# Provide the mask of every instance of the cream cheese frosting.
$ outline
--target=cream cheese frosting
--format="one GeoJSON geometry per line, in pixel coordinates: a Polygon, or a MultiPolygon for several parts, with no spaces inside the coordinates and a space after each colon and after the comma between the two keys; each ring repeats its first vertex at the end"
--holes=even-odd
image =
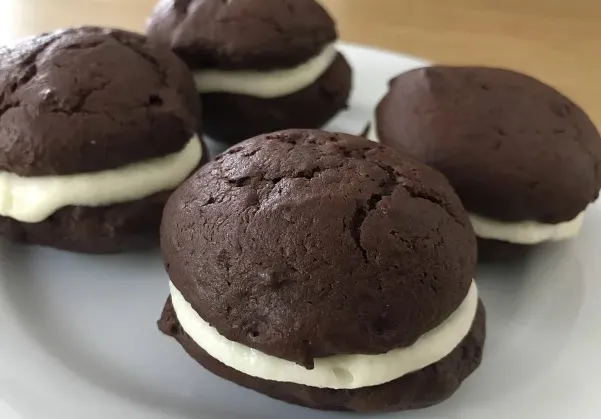
{"type": "Polygon", "coordinates": [[[582,226],[584,219],[584,211],[572,220],[556,224],[546,224],[533,221],[511,222],[505,222],[487,218],[474,214],[470,214],[470,219],[475,232],[478,237],[485,239],[493,239],[517,244],[532,245],[550,241],[559,241],[568,239],[577,236],[582,226]]]}
{"type": "Polygon", "coordinates": [[[24,177],[8,172],[0,172],[0,215],[28,223],[35,223],[43,221],[59,209],[68,206],[77,206],[97,207],[137,200],[162,191],[173,189],[183,182],[198,165],[202,157],[203,149],[199,138],[195,135],[181,151],[162,157],[147,160],[108,170],[81,174],[24,177]]]}
{"type": "Polygon", "coordinates": [[[215,70],[205,70],[196,72],[194,76],[197,89],[200,93],[227,93],[247,95],[262,98],[274,98],[288,95],[304,89],[319,79],[333,63],[338,53],[334,44],[330,44],[317,55],[306,62],[294,68],[265,71],[255,71],[245,70],[237,71],[215,70]]]}
{"type": "Polygon", "coordinates": [[[379,143],[380,141],[377,134],[377,127],[375,122],[372,122],[370,125],[369,130],[367,135],[367,139],[371,141],[379,143]]]}
{"type": "Polygon", "coordinates": [[[213,327],[202,319],[174,285],[170,282],[171,298],[175,313],[182,328],[192,339],[198,345],[214,358],[229,367],[251,376],[271,381],[288,382],[320,388],[343,389],[354,389],[382,384],[399,378],[414,371],[422,369],[441,360],[457,347],[469,332],[477,312],[478,294],[476,285],[473,280],[468,293],[458,308],[440,325],[424,334],[411,346],[392,350],[384,354],[372,355],[356,354],[338,355],[315,359],[314,369],[309,370],[293,362],[274,357],[225,338],[213,327]]]}

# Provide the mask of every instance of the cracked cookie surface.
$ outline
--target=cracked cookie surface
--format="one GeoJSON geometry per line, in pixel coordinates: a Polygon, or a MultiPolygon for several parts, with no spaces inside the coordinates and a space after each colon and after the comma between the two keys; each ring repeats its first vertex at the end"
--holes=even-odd
{"type": "Polygon", "coordinates": [[[551,87],[528,76],[508,70],[478,67],[454,67],[436,66],[418,69],[402,74],[391,82],[390,90],[378,107],[376,113],[378,135],[382,143],[408,151],[415,157],[445,174],[469,211],[485,217],[511,222],[530,220],[553,224],[573,219],[598,197],[601,186],[601,136],[588,116],[572,101],[551,87]]]}
{"type": "Polygon", "coordinates": [[[170,47],[187,62],[191,68],[249,69],[262,70],[296,66],[315,56],[328,44],[334,42],[337,38],[336,25],[325,9],[316,0],[238,0],[234,1],[214,0],[159,0],[154,12],[149,21],[147,33],[152,40],[170,47]]]}
{"type": "Polygon", "coordinates": [[[161,245],[166,267],[171,280],[198,313],[228,339],[310,368],[315,358],[336,354],[357,353],[376,354],[413,344],[421,335],[437,326],[453,312],[465,298],[475,272],[476,249],[475,238],[468,217],[459,200],[442,175],[405,155],[358,137],[310,130],[290,130],[250,139],[230,149],[202,168],[176,191],[166,206],[161,231],[161,245]]]}
{"type": "Polygon", "coordinates": [[[180,151],[197,130],[200,105],[192,77],[183,62],[167,49],[151,45],[144,36],[123,31],[92,27],[83,27],[43,34],[0,49],[0,169],[24,176],[61,175],[100,171],[180,151]]]}

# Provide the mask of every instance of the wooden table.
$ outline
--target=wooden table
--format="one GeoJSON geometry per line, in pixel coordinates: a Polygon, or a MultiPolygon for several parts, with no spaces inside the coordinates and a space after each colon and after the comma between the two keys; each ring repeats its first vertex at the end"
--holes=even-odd
{"type": "MultiPolygon", "coordinates": [[[[601,0],[321,0],[336,17],[344,40],[405,52],[438,62],[503,66],[527,72],[554,85],[582,105],[591,115],[597,124],[601,126],[601,11],[601,0]]],[[[155,0],[0,0],[0,14],[2,21],[0,28],[0,41],[63,26],[86,24],[108,25],[137,30],[143,29],[145,17],[152,8],[155,0]]]]}

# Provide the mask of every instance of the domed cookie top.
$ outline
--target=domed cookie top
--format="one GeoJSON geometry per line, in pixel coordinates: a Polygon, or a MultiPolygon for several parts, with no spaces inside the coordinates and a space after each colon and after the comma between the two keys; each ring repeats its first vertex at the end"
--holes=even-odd
{"type": "Polygon", "coordinates": [[[24,176],[61,175],[100,171],[155,157],[163,156],[181,150],[195,133],[200,106],[192,77],[182,62],[169,50],[151,45],[145,37],[124,31],[91,27],[81,27],[41,35],[0,50],[0,170],[24,176]]]}
{"type": "Polygon", "coordinates": [[[320,53],[323,48],[337,39],[336,25],[325,9],[316,0],[159,0],[154,12],[149,21],[147,33],[150,38],[171,47],[193,68],[247,69],[262,70],[290,67],[303,63],[320,53]]]}
{"type": "Polygon", "coordinates": [[[507,70],[477,67],[437,67],[415,69],[399,76],[390,83],[390,90],[377,108],[376,116],[378,136],[382,143],[406,150],[420,160],[445,174],[470,212],[493,219],[511,222],[529,220],[545,223],[557,223],[573,219],[597,198],[601,184],[601,139],[597,130],[586,114],[574,103],[554,89],[528,76],[507,70]]]}
{"type": "Polygon", "coordinates": [[[420,336],[442,323],[464,301],[474,275],[476,254],[474,235],[466,213],[444,177],[437,172],[397,152],[366,140],[346,135],[312,131],[291,130],[250,139],[233,148],[200,170],[177,190],[166,206],[161,233],[163,254],[171,280],[200,315],[226,338],[277,357],[311,367],[315,358],[336,354],[379,353],[413,344],[420,336]]]}

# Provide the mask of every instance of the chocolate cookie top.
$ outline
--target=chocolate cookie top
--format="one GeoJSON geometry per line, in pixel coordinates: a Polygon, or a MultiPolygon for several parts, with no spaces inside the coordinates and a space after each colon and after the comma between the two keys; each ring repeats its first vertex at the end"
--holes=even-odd
{"type": "Polygon", "coordinates": [[[168,49],[151,45],[144,36],[118,30],[90,27],[83,27],[45,34],[25,40],[13,46],[0,49],[0,169],[25,176],[83,173],[108,169],[150,158],[162,156],[182,149],[197,129],[197,117],[200,107],[192,76],[181,61],[168,49]]]}
{"type": "Polygon", "coordinates": [[[574,103],[554,89],[528,76],[507,70],[477,67],[446,67],[438,66],[418,69],[402,74],[391,82],[389,92],[379,105],[376,114],[378,136],[382,143],[407,150],[415,157],[445,174],[469,211],[483,216],[506,221],[533,220],[548,223],[556,223],[573,219],[597,198],[601,185],[601,139],[599,133],[587,115],[574,103]]]}
{"type": "Polygon", "coordinates": [[[317,55],[328,44],[334,42],[337,38],[336,24],[325,9],[315,0],[160,0],[149,20],[147,34],[152,40],[169,46],[185,60],[191,68],[248,69],[260,70],[291,67],[298,65],[317,55]]]}
{"type": "Polygon", "coordinates": [[[198,313],[228,339],[311,368],[315,357],[354,353],[384,353],[394,348],[408,346],[446,319],[464,300],[474,275],[476,256],[475,237],[465,210],[444,177],[437,172],[391,149],[353,136],[316,131],[290,130],[250,139],[231,149],[201,169],[176,191],[166,206],[161,231],[162,251],[171,280],[198,313]]]}

